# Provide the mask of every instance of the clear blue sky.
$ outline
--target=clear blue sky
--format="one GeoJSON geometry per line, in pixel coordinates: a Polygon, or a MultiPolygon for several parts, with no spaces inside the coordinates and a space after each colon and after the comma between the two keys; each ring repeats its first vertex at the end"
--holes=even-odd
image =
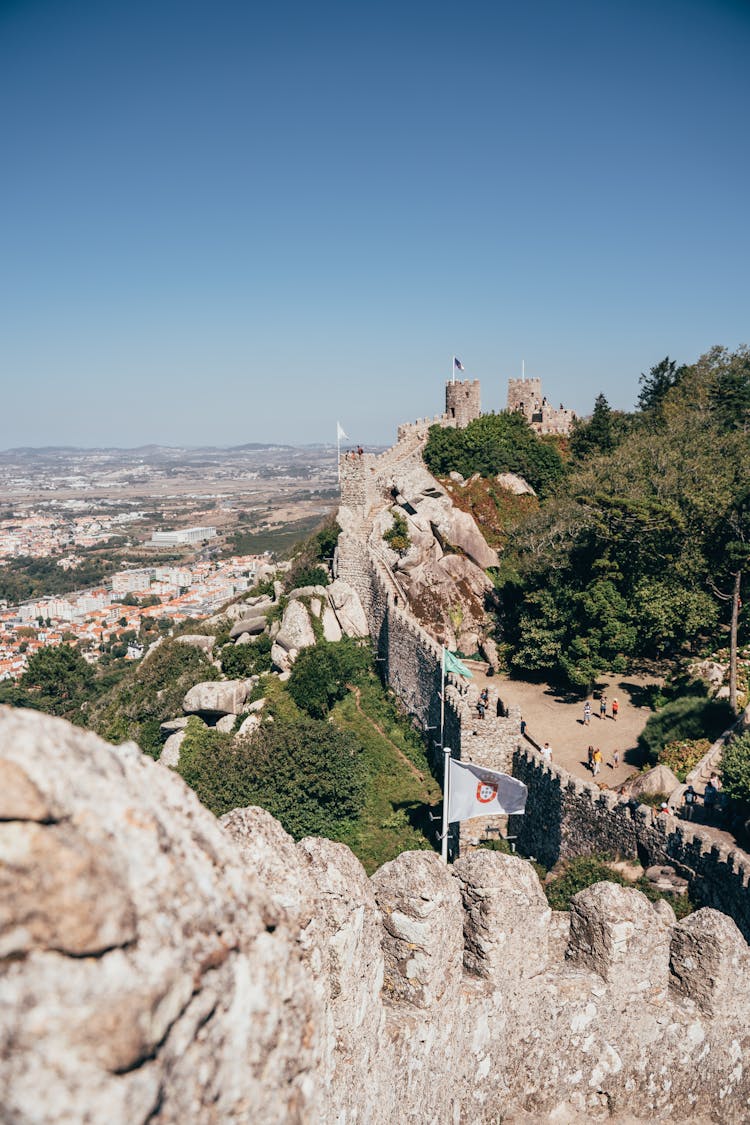
{"type": "Polygon", "coordinates": [[[504,406],[506,379],[521,372],[542,377],[548,397],[586,413],[601,390],[616,408],[633,407],[640,373],[666,355],[689,362],[717,342],[733,348],[750,337],[750,3],[726,0],[506,0],[252,3],[234,0],[0,0],[0,101],[2,152],[0,183],[0,448],[23,444],[182,444],[334,440],[337,417],[354,441],[391,441],[398,422],[440,410],[453,352],[482,384],[485,409],[504,406]]]}

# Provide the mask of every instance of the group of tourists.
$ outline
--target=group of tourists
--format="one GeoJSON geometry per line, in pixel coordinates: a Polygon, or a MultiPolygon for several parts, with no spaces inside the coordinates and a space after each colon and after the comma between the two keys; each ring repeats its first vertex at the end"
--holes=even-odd
{"type": "MultiPolygon", "coordinates": [[[[706,785],[702,796],[704,811],[708,820],[716,817],[720,820],[726,815],[729,803],[727,797],[722,791],[721,780],[716,773],[712,772],[706,785]]],[[[692,820],[701,797],[690,783],[682,793],[682,814],[685,820],[692,820]]]]}
{"type": "MultiPolygon", "coordinates": [[[[613,698],[610,706],[606,694],[602,694],[599,703],[599,715],[600,719],[607,719],[608,707],[610,708],[610,716],[612,720],[617,721],[619,709],[619,702],[617,698],[613,698]]],[[[592,705],[590,700],[585,701],[583,711],[583,723],[586,727],[590,725],[592,713],[592,705]]]]}
{"type": "MultiPolygon", "coordinates": [[[[599,774],[603,760],[603,755],[601,749],[590,744],[587,753],[587,765],[594,777],[599,774]]],[[[611,769],[617,769],[620,763],[620,754],[619,749],[613,749],[611,760],[609,764],[611,769]]]]}

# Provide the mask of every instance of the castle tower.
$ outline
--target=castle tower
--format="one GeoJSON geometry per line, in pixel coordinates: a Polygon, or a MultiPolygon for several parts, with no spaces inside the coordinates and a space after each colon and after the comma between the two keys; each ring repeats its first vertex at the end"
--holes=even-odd
{"type": "Polygon", "coordinates": [[[471,381],[467,380],[454,382],[449,380],[446,384],[446,413],[449,425],[453,425],[457,428],[463,428],[481,415],[480,391],[480,380],[471,381]]]}
{"type": "Polygon", "coordinates": [[[528,379],[508,379],[508,388],[507,408],[509,412],[521,411],[530,423],[533,415],[541,410],[543,398],[541,382],[541,378],[532,378],[528,379]]]}
{"type": "Polygon", "coordinates": [[[521,412],[531,427],[539,434],[569,434],[576,417],[575,412],[564,408],[561,404],[559,409],[553,408],[542,392],[541,379],[537,378],[508,379],[507,411],[512,412],[521,412]]]}

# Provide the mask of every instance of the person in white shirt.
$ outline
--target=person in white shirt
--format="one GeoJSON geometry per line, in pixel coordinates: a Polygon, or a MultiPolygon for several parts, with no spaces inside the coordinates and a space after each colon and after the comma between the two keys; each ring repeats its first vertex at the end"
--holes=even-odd
{"type": "Polygon", "coordinates": [[[550,746],[548,742],[545,742],[541,750],[541,753],[543,757],[547,762],[551,762],[552,755],[552,751],[550,746]]]}

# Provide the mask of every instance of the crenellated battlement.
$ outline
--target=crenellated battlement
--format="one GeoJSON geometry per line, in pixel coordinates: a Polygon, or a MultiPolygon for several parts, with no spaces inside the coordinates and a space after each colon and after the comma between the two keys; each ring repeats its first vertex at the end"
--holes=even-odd
{"type": "Polygon", "coordinates": [[[513,774],[529,786],[528,816],[513,818],[513,832],[518,835],[518,848],[550,867],[562,856],[606,853],[639,860],[644,866],[669,864],[690,881],[692,895],[702,904],[722,911],[732,917],[745,937],[750,941],[750,900],[746,892],[750,882],[750,857],[739,848],[719,844],[697,826],[612,792],[599,789],[595,784],[573,777],[558,766],[545,762],[539,753],[529,747],[519,747],[513,758],[513,774]]]}
{"type": "MultiPolygon", "coordinates": [[[[569,915],[552,912],[532,865],[518,857],[476,850],[447,867],[434,852],[404,852],[369,878],[348,848],[325,839],[293,840],[263,808],[236,809],[217,822],[177,775],[128,745],[114,749],[92,734],[40,713],[0,707],[0,779],[5,797],[2,840],[26,873],[7,900],[0,996],[0,1024],[12,1045],[0,1061],[5,1116],[20,1121],[185,1122],[246,1120],[249,1106],[258,1125],[465,1121],[485,1125],[507,1120],[745,1123],[750,1105],[750,952],[732,920],[716,910],[702,909],[677,924],[669,906],[607,882],[576,895],[569,915]]],[[[518,758],[559,790],[580,791],[524,751],[518,758]]]]}

